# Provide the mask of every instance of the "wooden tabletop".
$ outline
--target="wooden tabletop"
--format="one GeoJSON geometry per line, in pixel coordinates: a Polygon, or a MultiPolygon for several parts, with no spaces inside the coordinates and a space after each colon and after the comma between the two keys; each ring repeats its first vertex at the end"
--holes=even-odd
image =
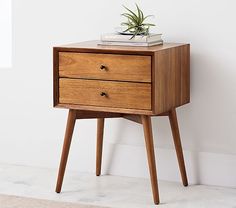
{"type": "Polygon", "coordinates": [[[68,51],[73,51],[90,52],[92,49],[94,53],[95,52],[111,52],[115,53],[124,52],[129,52],[137,54],[140,53],[152,54],[157,51],[164,50],[170,48],[177,47],[182,45],[186,45],[186,43],[165,43],[162,45],[150,46],[146,47],[146,46],[139,47],[135,46],[136,47],[130,46],[109,46],[111,45],[106,46],[102,45],[97,45],[102,41],[96,40],[92,40],[94,41],[88,41],[77,43],[73,43],[65,45],[57,46],[53,48],[55,48],[63,51],[63,49],[70,50],[68,51]]]}

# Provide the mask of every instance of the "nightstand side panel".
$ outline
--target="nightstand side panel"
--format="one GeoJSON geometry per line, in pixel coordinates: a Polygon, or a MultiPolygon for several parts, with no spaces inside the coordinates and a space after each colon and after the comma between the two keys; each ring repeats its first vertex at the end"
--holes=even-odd
{"type": "Polygon", "coordinates": [[[190,45],[188,44],[189,45],[182,46],[181,49],[181,84],[181,90],[182,88],[181,95],[181,104],[185,104],[190,102],[190,45]]]}
{"type": "Polygon", "coordinates": [[[154,80],[153,87],[155,92],[153,96],[154,97],[153,108],[155,114],[158,114],[166,112],[174,108],[185,104],[190,102],[190,63],[189,59],[190,55],[189,45],[184,45],[163,50],[156,52],[154,58],[154,68],[153,72],[154,80]]]}
{"type": "Polygon", "coordinates": [[[59,53],[58,49],[54,47],[53,50],[53,106],[56,107],[59,103],[59,53]]]}

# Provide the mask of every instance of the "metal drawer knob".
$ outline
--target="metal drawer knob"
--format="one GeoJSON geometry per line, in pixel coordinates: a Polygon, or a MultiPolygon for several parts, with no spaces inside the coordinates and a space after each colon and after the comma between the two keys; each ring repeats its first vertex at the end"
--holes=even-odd
{"type": "Polygon", "coordinates": [[[101,64],[100,69],[101,70],[103,71],[106,70],[106,66],[103,64],[101,64]]]}
{"type": "Polygon", "coordinates": [[[105,97],[106,96],[108,95],[104,92],[101,92],[100,95],[101,96],[105,97]]]}

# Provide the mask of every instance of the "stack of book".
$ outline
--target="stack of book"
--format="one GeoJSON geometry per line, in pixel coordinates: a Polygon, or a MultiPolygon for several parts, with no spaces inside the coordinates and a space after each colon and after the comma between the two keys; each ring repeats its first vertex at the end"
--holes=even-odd
{"type": "Polygon", "coordinates": [[[108,34],[103,34],[101,37],[101,42],[98,44],[106,46],[108,45],[125,46],[151,46],[163,44],[163,42],[162,37],[161,39],[162,34],[157,34],[141,35],[137,35],[131,39],[132,35],[125,35],[117,33],[110,33],[108,34]]]}

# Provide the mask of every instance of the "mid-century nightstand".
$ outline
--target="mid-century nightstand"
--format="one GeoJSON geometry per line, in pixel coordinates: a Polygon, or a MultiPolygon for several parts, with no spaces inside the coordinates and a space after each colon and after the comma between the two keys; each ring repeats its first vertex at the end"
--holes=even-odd
{"type": "Polygon", "coordinates": [[[171,127],[182,180],[184,186],[188,185],[176,113],[176,107],[183,105],[190,102],[190,44],[165,43],[163,45],[148,47],[97,46],[97,41],[85,42],[58,47],[54,47],[54,107],[69,108],[67,124],[56,188],[56,192],[60,193],[70,146],[74,127],[76,119],[82,119],[97,118],[97,134],[96,175],[99,176],[101,172],[102,151],[103,141],[104,118],[121,117],[139,123],[143,125],[153,196],[155,205],[159,203],[159,197],[153,140],[151,120],[151,116],[168,116],[171,127]]]}

